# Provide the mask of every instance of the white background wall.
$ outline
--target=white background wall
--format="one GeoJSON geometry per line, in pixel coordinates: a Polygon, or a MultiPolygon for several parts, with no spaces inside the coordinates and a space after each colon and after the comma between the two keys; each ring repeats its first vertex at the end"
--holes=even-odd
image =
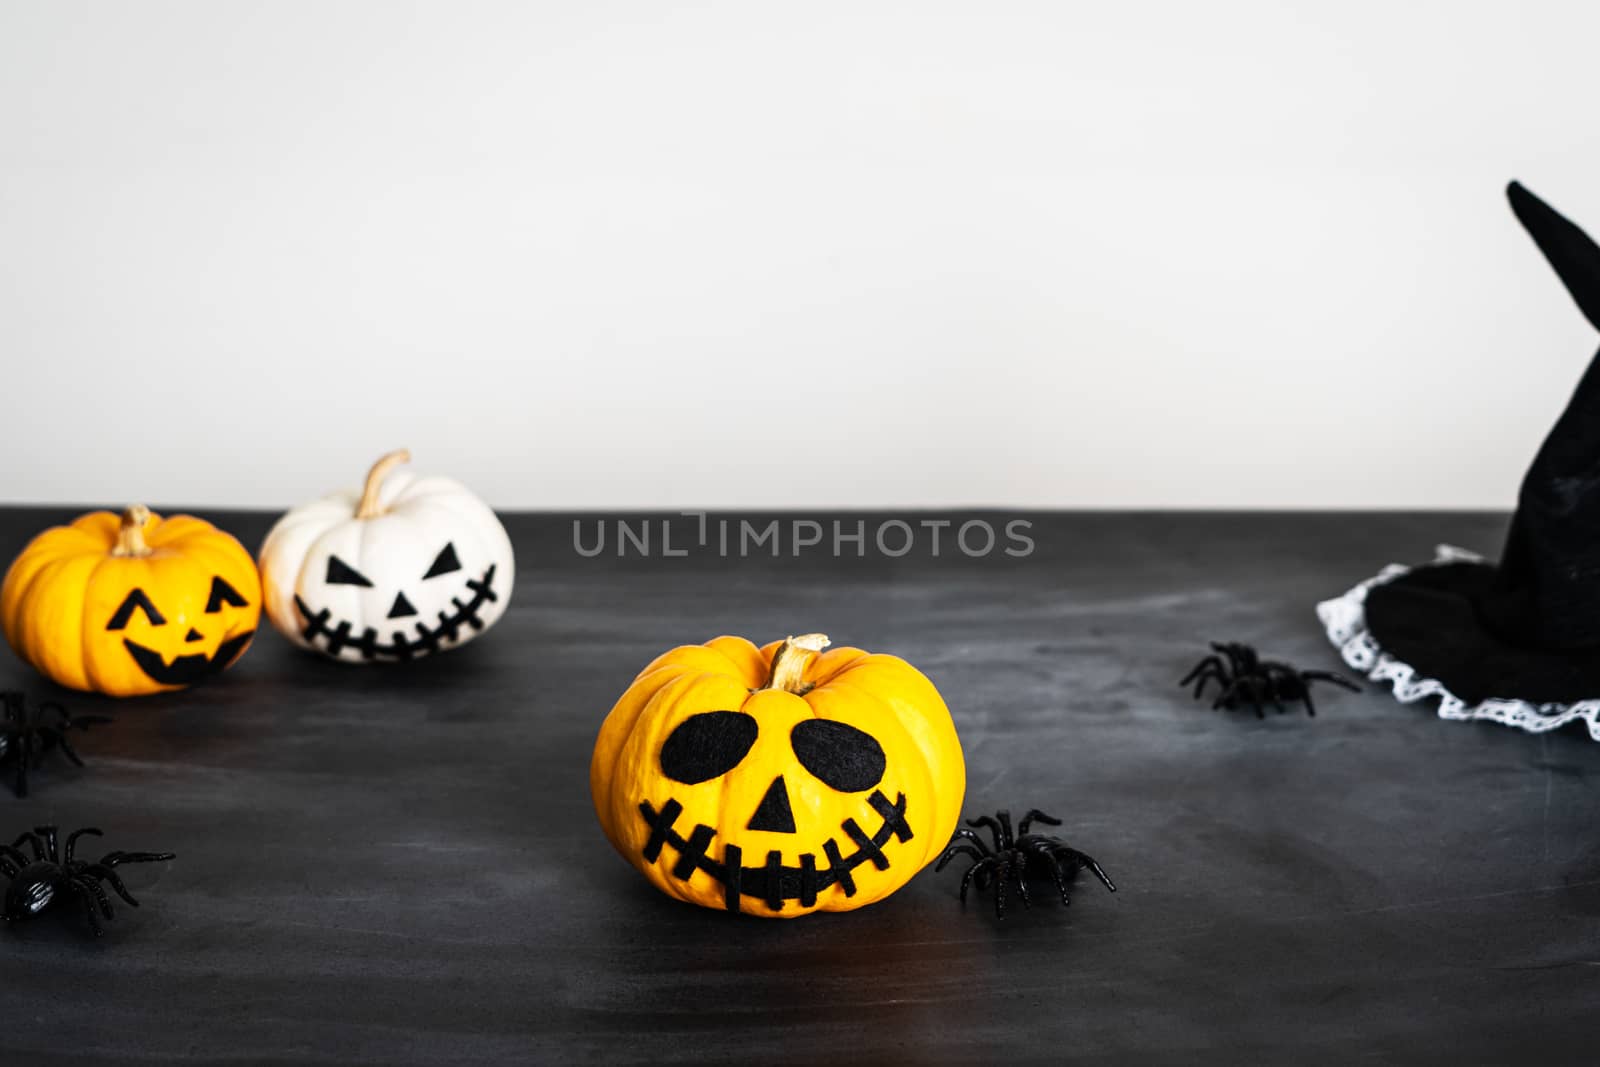
{"type": "Polygon", "coordinates": [[[424,469],[456,474],[500,506],[1509,506],[1523,467],[1597,343],[1504,205],[1500,189],[1514,175],[1600,233],[1600,149],[1595,72],[1600,6],[1589,2],[1370,2],[730,3],[0,2],[0,500],[116,504],[130,499],[280,506],[356,479],[377,453],[405,443],[424,469]]]}

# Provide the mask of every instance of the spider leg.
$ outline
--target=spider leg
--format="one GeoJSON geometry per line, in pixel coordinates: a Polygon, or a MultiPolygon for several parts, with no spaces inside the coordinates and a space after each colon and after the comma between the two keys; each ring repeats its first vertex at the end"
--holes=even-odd
{"type": "Polygon", "coordinates": [[[1003,848],[1012,848],[1014,839],[1009,810],[1002,809],[996,812],[1001,827],[1003,848]]]}
{"type": "Polygon", "coordinates": [[[1031,909],[1031,902],[1026,879],[1027,858],[1024,853],[1014,850],[1012,854],[1015,858],[1012,864],[1011,874],[1024,908],[1031,909]]]}
{"type": "Polygon", "coordinates": [[[941,855],[935,866],[935,873],[942,871],[949,861],[959,855],[966,855],[971,857],[976,861],[981,861],[986,855],[964,842],[951,844],[941,855]]]}
{"type": "Polygon", "coordinates": [[[55,743],[72,763],[80,768],[85,766],[83,761],[73,748],[64,734],[57,731],[53,739],[55,743]]]}
{"type": "Polygon", "coordinates": [[[1215,655],[1203,657],[1177,684],[1181,687],[1185,687],[1192,681],[1200,677],[1203,683],[1202,675],[1209,670],[1221,671],[1222,667],[1221,660],[1215,655]]]}
{"type": "Polygon", "coordinates": [[[1011,864],[1007,853],[1002,853],[997,860],[997,869],[995,873],[995,891],[996,917],[1003,920],[1005,911],[1006,878],[1010,871],[1011,864]]]}
{"type": "Polygon", "coordinates": [[[4,859],[20,868],[28,866],[30,862],[26,856],[14,846],[0,845],[0,859],[4,859]]]}
{"type": "Polygon", "coordinates": [[[1030,844],[1030,850],[1041,858],[1057,888],[1064,906],[1070,906],[1070,899],[1065,881],[1060,868],[1060,862],[1054,854],[1052,846],[1042,843],[1030,844]]]}
{"type": "Polygon", "coordinates": [[[1227,683],[1211,705],[1212,710],[1217,710],[1221,708],[1232,708],[1234,699],[1238,696],[1246,680],[1236,677],[1227,683]]]}
{"type": "MultiPolygon", "coordinates": [[[[975,875],[995,862],[993,857],[987,857],[970,866],[964,873],[960,888],[960,901],[963,908],[965,907],[969,887],[972,883],[975,875]]],[[[978,888],[982,889],[981,883],[978,888]]]]}
{"type": "Polygon", "coordinates": [[[976,828],[987,827],[993,835],[995,848],[999,850],[1005,847],[1002,841],[999,823],[992,817],[986,815],[978,818],[967,820],[968,826],[976,828]]]}
{"type": "Polygon", "coordinates": [[[93,898],[84,887],[75,880],[67,882],[82,905],[92,931],[96,938],[103,936],[103,929],[97,916],[93,898]]]}
{"type": "Polygon", "coordinates": [[[1073,862],[1079,867],[1088,868],[1106,887],[1111,892],[1116,892],[1116,887],[1096,861],[1088,855],[1068,846],[1058,846],[1057,852],[1073,862]]]}
{"type": "Polygon", "coordinates": [[[16,759],[16,775],[13,790],[17,797],[24,798],[29,795],[29,782],[28,777],[30,769],[37,765],[39,752],[37,740],[32,730],[24,729],[15,734],[14,748],[16,759]]]}
{"type": "Polygon", "coordinates": [[[91,893],[103,916],[107,919],[113,918],[114,914],[109,900],[100,885],[93,879],[80,874],[76,874],[70,877],[73,882],[80,885],[91,893]]]}
{"type": "Polygon", "coordinates": [[[121,898],[131,906],[138,908],[139,904],[115,871],[97,864],[90,864],[83,867],[83,874],[97,878],[104,879],[121,898]]]}
{"type": "Polygon", "coordinates": [[[15,879],[20,873],[20,869],[12,859],[4,853],[0,853],[0,874],[4,874],[8,878],[15,879]]]}
{"type": "Polygon", "coordinates": [[[42,861],[46,858],[40,841],[37,835],[31,831],[24,831],[13,843],[11,847],[15,849],[26,843],[30,846],[34,853],[34,861],[42,861]]]}
{"type": "Polygon", "coordinates": [[[1239,683],[1241,693],[1247,697],[1256,714],[1258,719],[1264,719],[1261,684],[1255,676],[1248,676],[1241,679],[1239,683]]]}
{"type": "Polygon", "coordinates": [[[1339,686],[1353,692],[1361,692],[1361,686],[1346,677],[1330,671],[1307,671],[1300,673],[1299,677],[1308,682],[1315,681],[1325,681],[1339,686]]]}
{"type": "Polygon", "coordinates": [[[1017,827],[1017,834],[1019,838],[1027,833],[1032,823],[1036,821],[1051,826],[1061,826],[1061,820],[1053,817],[1037,809],[1031,809],[1020,821],[1017,827]]]}
{"type": "Polygon", "coordinates": [[[163,853],[125,852],[117,851],[108,854],[99,861],[100,866],[111,868],[123,863],[163,862],[175,859],[175,854],[169,853],[163,853]]]}
{"type": "Polygon", "coordinates": [[[1213,678],[1225,684],[1228,678],[1227,668],[1217,656],[1213,655],[1204,658],[1179,681],[1179,686],[1186,686],[1193,680],[1197,692],[1203,689],[1206,682],[1213,678]]]}
{"type": "Polygon", "coordinates": [[[955,844],[957,839],[963,839],[976,845],[981,852],[986,856],[991,854],[987,844],[980,835],[973,830],[965,828],[959,828],[952,833],[951,845],[955,844]]]}
{"type": "Polygon", "coordinates": [[[1195,683],[1192,698],[1198,700],[1203,696],[1206,685],[1209,681],[1216,680],[1220,687],[1225,687],[1233,680],[1224,666],[1215,664],[1204,672],[1195,683]]]}
{"type": "Polygon", "coordinates": [[[73,862],[76,843],[78,839],[84,836],[93,836],[98,837],[103,836],[101,829],[90,827],[86,827],[73,832],[67,839],[65,845],[63,862],[69,864],[73,862]]]}
{"type": "Polygon", "coordinates": [[[1211,647],[1217,652],[1226,657],[1231,672],[1236,676],[1249,673],[1248,666],[1241,652],[1242,646],[1232,642],[1224,643],[1211,642],[1211,647]]]}
{"type": "Polygon", "coordinates": [[[1287,665],[1276,663],[1267,663],[1265,673],[1265,683],[1280,713],[1286,711],[1281,702],[1302,699],[1308,688],[1298,672],[1287,665]]]}
{"type": "Polygon", "coordinates": [[[43,837],[50,861],[60,863],[60,857],[57,836],[57,826],[50,825],[35,827],[35,832],[43,837]]]}

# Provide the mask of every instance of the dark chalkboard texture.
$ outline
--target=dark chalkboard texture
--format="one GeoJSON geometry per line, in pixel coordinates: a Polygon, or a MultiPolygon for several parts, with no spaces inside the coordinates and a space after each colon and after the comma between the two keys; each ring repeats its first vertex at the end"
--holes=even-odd
{"type": "MultiPolygon", "coordinates": [[[[1028,556],[789,554],[586,557],[573,548],[573,515],[510,515],[519,568],[514,604],[497,629],[462,650],[414,664],[371,669],[320,661],[265,632],[238,667],[202,690],[120,703],[69,694],[73,710],[119,715],[80,743],[88,769],[47,763],[26,801],[0,793],[0,833],[46,823],[103,825],[108,847],[175,850],[176,862],[129,869],[142,909],[123,909],[98,943],[70,921],[34,923],[0,937],[0,1055],[4,1062],[410,1064],[597,1062],[1595,1063],[1600,999],[1600,747],[1579,730],[1537,737],[1494,725],[1446,723],[1381,691],[1321,691],[1318,717],[1212,713],[1174,685],[1214,638],[1240,640],[1305,667],[1339,668],[1312,608],[1390,561],[1429,560],[1436,539],[1497,552],[1503,515],[1028,514],[1033,544],[1028,556]],[[961,912],[955,872],[924,872],[886,903],[854,913],[778,923],[696,909],[658,896],[603,840],[588,800],[587,763],[599,721],[636,671],[662,649],[729,631],[762,640],[813,630],[915,662],[941,687],[960,729],[969,770],[967,813],[1040,807],[1067,820],[1059,833],[1103,862],[1119,893],[1082,879],[1070,910],[1049,899],[997,922],[985,896],[961,912]]],[[[0,549],[7,559],[62,510],[0,511],[0,549]]],[[[0,652],[0,685],[54,692],[7,652],[0,652]]],[[[254,548],[270,515],[212,515],[254,548]]]]}

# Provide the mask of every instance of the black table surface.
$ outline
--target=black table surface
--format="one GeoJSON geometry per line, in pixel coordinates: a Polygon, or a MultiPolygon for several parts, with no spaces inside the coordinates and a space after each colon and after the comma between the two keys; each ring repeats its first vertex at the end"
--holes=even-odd
{"type": "MultiPolygon", "coordinates": [[[[1214,639],[1241,639],[1305,667],[1340,668],[1312,609],[1392,561],[1427,561],[1437,540],[1495,553],[1506,519],[1482,514],[989,514],[1029,520],[1036,549],[1024,559],[917,550],[905,556],[585,557],[574,549],[572,514],[509,515],[519,568],[513,602],[499,626],[464,649],[406,666],[348,667],[301,654],[269,630],[221,680],[188,692],[121,702],[57,691],[3,650],[0,684],[118,718],[79,741],[86,770],[51,761],[25,801],[0,793],[9,835],[42,823],[104,826],[106,847],[175,850],[174,863],[126,869],[143,908],[122,910],[99,942],[69,918],[23,924],[0,942],[0,1054],[9,1062],[445,1063],[615,1061],[1069,1061],[1095,1063],[1596,1062],[1600,1052],[1600,747],[1576,727],[1542,737],[1491,724],[1445,722],[1382,691],[1322,690],[1317,718],[1209,712],[1173,684],[1214,639]],[[636,672],[663,649],[729,632],[762,640],[813,630],[918,664],[948,699],[968,765],[967,814],[1037,806],[1067,819],[1059,832],[1104,863],[1120,892],[1081,880],[1069,909],[1047,898],[998,922],[985,895],[961,910],[955,872],[925,870],[888,901],[851,913],[775,921],[699,909],[661,897],[610,849],[593,816],[586,771],[599,722],[636,672]]],[[[0,509],[0,551],[8,559],[65,509],[0,509]]],[[[272,516],[214,512],[208,515],[254,548],[272,516]]]]}

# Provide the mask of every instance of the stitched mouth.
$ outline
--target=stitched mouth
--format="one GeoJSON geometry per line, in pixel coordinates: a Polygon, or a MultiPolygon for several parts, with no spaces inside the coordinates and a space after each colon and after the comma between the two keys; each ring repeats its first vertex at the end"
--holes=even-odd
{"type": "Polygon", "coordinates": [[[211,656],[202,653],[176,656],[169,664],[159,652],[125,638],[123,644],[137,665],[152,680],[162,685],[185,686],[196,683],[227,668],[243,651],[254,636],[251,630],[223,642],[211,656]]]}
{"type": "Polygon", "coordinates": [[[914,836],[905,819],[906,799],[902,792],[892,805],[880,790],[875,790],[867,802],[882,817],[882,825],[870,838],[851,817],[841,822],[841,828],[856,850],[844,857],[832,836],[822,845],[827,867],[818,868],[815,853],[804,853],[797,868],[785,865],[780,850],[770,850],[763,866],[744,866],[741,847],[725,843],[721,863],[705,854],[715,835],[714,827],[697,824],[687,840],[672,827],[683,810],[678,801],[669,799],[659,812],[646,801],[639,805],[640,814],[651,828],[651,835],[641,854],[647,862],[655,863],[664,845],[671,845],[679,855],[671,874],[686,881],[698,870],[706,873],[723,886],[726,910],[740,912],[742,895],[760,899],[770,911],[780,911],[788,900],[798,900],[802,907],[814,907],[818,893],[837,884],[849,898],[857,891],[851,871],[869,861],[878,870],[887,870],[891,862],[882,847],[892,838],[904,843],[914,836]]]}
{"type": "Polygon", "coordinates": [[[462,627],[469,627],[475,632],[482,631],[486,625],[479,614],[485,605],[499,599],[491,587],[497,565],[491,564],[479,579],[466,581],[466,590],[471,594],[464,603],[460,596],[451,598],[453,612],[439,611],[437,625],[431,627],[421,620],[415,622],[411,633],[398,629],[391,632],[387,644],[382,640],[374,627],[366,627],[359,636],[352,636],[352,624],[348,621],[331,622],[329,608],[314,613],[298,594],[293,599],[302,619],[301,637],[314,645],[320,640],[325,651],[337,657],[346,647],[359,650],[365,660],[382,659],[408,660],[436,651],[460,639],[462,627]]]}

